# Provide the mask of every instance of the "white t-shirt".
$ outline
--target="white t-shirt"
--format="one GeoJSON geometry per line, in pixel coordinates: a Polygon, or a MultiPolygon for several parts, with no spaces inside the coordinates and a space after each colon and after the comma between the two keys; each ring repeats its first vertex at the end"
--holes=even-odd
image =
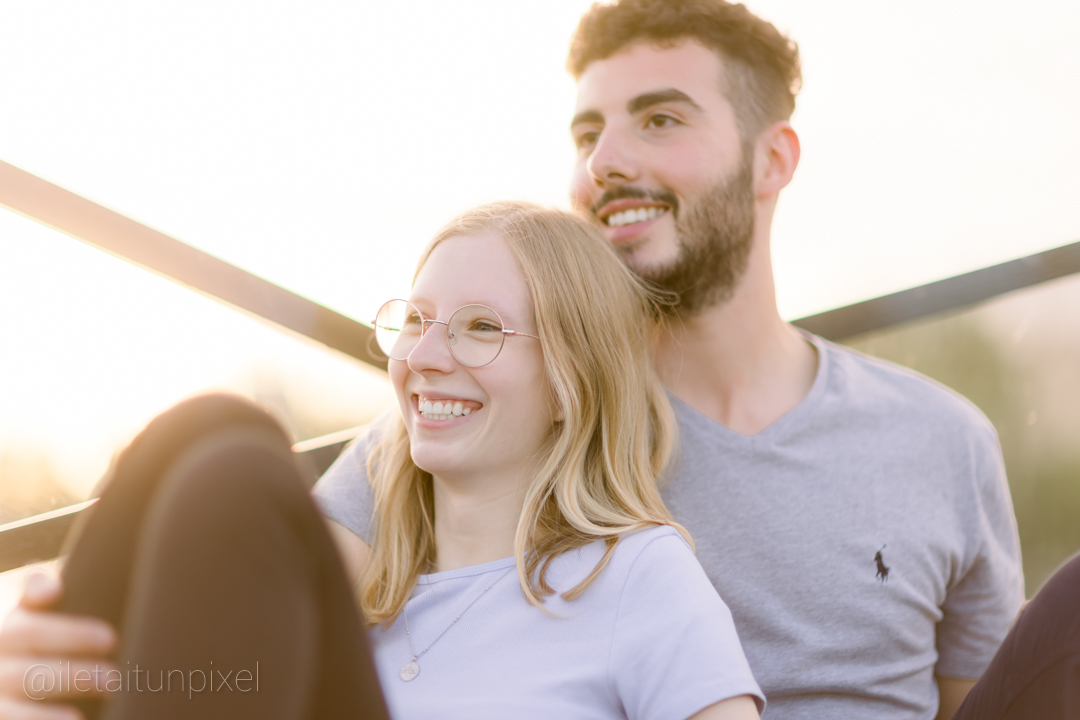
{"type": "Polygon", "coordinates": [[[547,575],[555,594],[544,599],[547,613],[526,601],[511,557],[477,566],[421,576],[406,607],[413,646],[418,654],[447,630],[419,659],[420,675],[405,683],[398,673],[413,657],[401,615],[389,629],[373,628],[370,636],[376,667],[392,716],[398,720],[427,719],[505,720],[511,718],[684,720],[713,703],[741,695],[753,695],[761,709],[764,699],[745,658],[729,612],[683,539],[671,528],[663,525],[623,536],[609,564],[579,598],[565,602],[559,594],[577,585],[595,566],[605,550],[600,541],[556,558],[547,575]],[[455,624],[453,619],[475,600],[455,624]]]}

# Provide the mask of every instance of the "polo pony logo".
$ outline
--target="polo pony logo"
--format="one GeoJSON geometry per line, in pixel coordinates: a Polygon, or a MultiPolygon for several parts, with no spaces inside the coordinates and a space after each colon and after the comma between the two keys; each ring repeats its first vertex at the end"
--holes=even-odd
{"type": "Polygon", "coordinates": [[[886,582],[888,579],[890,568],[885,565],[883,560],[882,551],[888,545],[883,545],[881,549],[875,553],[874,559],[877,569],[876,578],[882,582],[886,582]]]}

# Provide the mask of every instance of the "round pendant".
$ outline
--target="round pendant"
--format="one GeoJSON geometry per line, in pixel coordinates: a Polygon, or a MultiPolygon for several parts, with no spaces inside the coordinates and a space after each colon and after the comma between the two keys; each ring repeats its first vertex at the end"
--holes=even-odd
{"type": "Polygon", "coordinates": [[[420,671],[419,664],[415,661],[410,661],[402,667],[399,673],[401,680],[407,682],[413,680],[419,675],[420,671]]]}

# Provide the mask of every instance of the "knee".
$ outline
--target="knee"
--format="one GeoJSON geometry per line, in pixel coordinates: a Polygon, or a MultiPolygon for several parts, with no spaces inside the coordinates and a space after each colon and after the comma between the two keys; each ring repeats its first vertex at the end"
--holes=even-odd
{"type": "Polygon", "coordinates": [[[1056,642],[1076,643],[1080,641],[1080,553],[1059,568],[1044,585],[1024,609],[1018,622],[1018,626],[1023,627],[1028,631],[1056,642]]]}
{"type": "Polygon", "coordinates": [[[260,428],[233,427],[216,432],[195,443],[176,458],[163,478],[157,503],[173,513],[207,518],[217,515],[240,517],[293,502],[298,498],[308,499],[288,446],[275,434],[260,428]]]}

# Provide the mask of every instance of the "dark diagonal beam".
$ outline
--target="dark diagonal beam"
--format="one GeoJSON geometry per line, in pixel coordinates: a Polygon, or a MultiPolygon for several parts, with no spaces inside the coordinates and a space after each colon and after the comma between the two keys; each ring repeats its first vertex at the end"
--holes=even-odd
{"type": "Polygon", "coordinates": [[[1080,272],[1080,241],[1071,244],[899,292],[795,320],[794,324],[829,340],[839,340],[940,313],[961,308],[1050,280],[1080,272]]]}

